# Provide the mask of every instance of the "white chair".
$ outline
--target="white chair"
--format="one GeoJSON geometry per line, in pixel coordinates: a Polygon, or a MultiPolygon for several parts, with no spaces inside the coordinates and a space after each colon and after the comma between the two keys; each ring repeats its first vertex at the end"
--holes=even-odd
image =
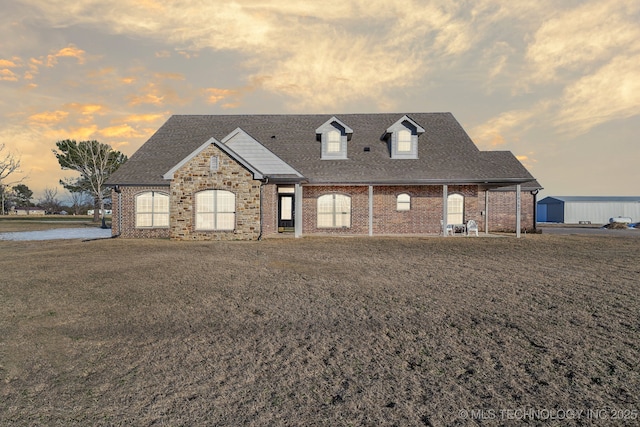
{"type": "Polygon", "coordinates": [[[477,223],[473,220],[469,220],[466,227],[467,235],[470,235],[470,233],[475,232],[475,235],[478,236],[478,227],[477,223]]]}
{"type": "Polygon", "coordinates": [[[451,224],[447,224],[446,229],[445,229],[443,220],[440,221],[441,225],[441,231],[443,235],[449,235],[454,236],[455,234],[455,230],[453,225],[451,224]]]}

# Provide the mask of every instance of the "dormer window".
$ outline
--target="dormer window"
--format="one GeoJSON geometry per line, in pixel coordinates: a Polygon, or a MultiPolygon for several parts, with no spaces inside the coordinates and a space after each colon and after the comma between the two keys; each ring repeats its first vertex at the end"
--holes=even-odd
{"type": "Polygon", "coordinates": [[[398,130],[397,145],[397,151],[402,153],[411,152],[412,146],[412,136],[410,131],[404,129],[399,131],[398,130]]]}
{"type": "Polygon", "coordinates": [[[321,142],[321,159],[333,160],[336,159],[347,159],[347,144],[351,137],[353,130],[341,121],[335,117],[332,118],[316,129],[316,139],[321,142]]]}
{"type": "Polygon", "coordinates": [[[385,136],[389,145],[389,150],[392,158],[397,159],[418,159],[418,138],[425,130],[417,123],[405,115],[399,120],[387,129],[385,136]]]}
{"type": "Polygon", "coordinates": [[[339,153],[341,149],[341,133],[336,130],[332,130],[327,133],[327,140],[326,149],[327,153],[339,153]]]}

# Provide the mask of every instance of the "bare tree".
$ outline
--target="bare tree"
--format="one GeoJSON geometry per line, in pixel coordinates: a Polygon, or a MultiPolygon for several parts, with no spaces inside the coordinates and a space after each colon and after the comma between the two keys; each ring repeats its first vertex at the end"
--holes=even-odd
{"type": "MultiPolygon", "coordinates": [[[[0,179],[1,207],[0,214],[5,215],[5,200],[8,186],[16,183],[20,181],[10,182],[5,182],[8,177],[13,173],[19,170],[20,166],[20,159],[16,158],[12,153],[8,153],[3,157],[0,156],[0,179]]],[[[5,149],[5,145],[3,142],[0,146],[0,153],[5,149]]]]}
{"type": "Polygon", "coordinates": [[[87,192],[78,190],[73,191],[68,189],[70,201],[71,201],[74,215],[79,215],[83,211],[86,206],[90,204],[91,200],[90,196],[87,192]]]}
{"type": "Polygon", "coordinates": [[[60,203],[56,196],[58,190],[54,188],[45,188],[43,195],[38,201],[39,206],[45,209],[46,212],[50,213],[54,213],[60,211],[60,203]]]}

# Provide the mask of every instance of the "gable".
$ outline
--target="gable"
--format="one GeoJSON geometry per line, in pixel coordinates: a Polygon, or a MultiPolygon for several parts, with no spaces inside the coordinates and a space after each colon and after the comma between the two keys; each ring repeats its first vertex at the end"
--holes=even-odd
{"type": "Polygon", "coordinates": [[[258,171],[264,176],[274,176],[279,177],[290,176],[293,178],[304,178],[301,174],[240,128],[238,128],[223,139],[222,143],[258,171]]]}

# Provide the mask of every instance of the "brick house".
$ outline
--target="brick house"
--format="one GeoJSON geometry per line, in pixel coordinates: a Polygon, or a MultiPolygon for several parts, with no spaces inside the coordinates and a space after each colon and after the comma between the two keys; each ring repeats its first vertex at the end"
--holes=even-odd
{"type": "Polygon", "coordinates": [[[409,234],[438,234],[448,223],[460,227],[473,219],[482,231],[516,231],[534,228],[535,195],[541,187],[512,153],[505,151],[480,151],[451,113],[414,113],[408,114],[271,115],[191,115],[173,116],[108,180],[113,189],[113,234],[128,238],[169,238],[183,240],[250,240],[279,233],[289,233],[297,237],[309,234],[358,235],[409,234]]]}

